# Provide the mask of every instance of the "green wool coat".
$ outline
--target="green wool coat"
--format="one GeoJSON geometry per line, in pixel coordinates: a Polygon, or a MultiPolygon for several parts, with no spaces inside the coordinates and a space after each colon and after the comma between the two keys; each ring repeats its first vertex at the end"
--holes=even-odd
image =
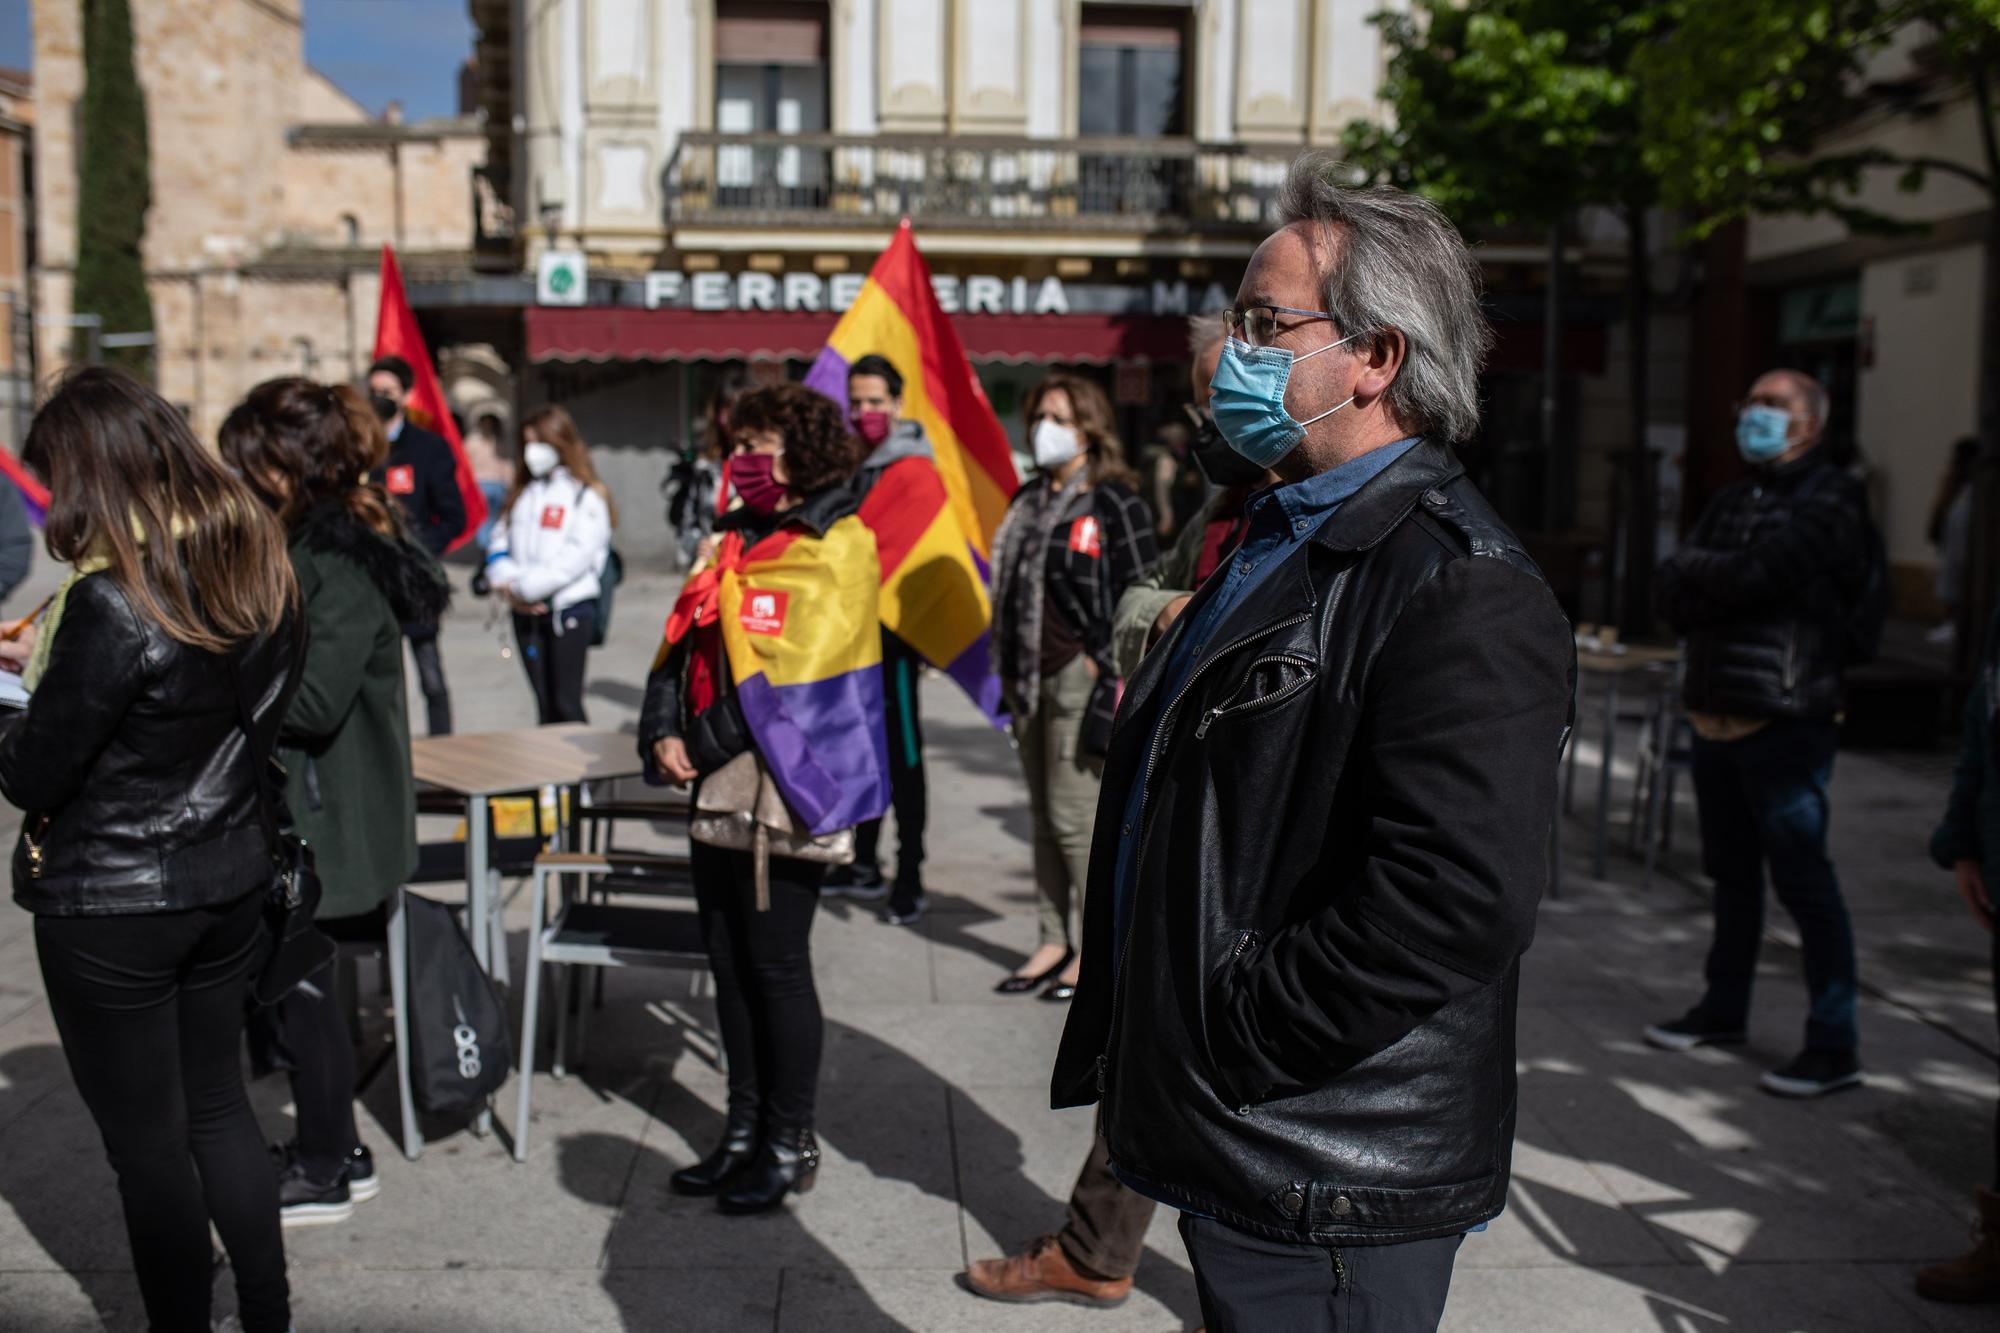
{"type": "Polygon", "coordinates": [[[1993,702],[2000,689],[2000,614],[1996,617],[1987,639],[1986,659],[1973,684],[1965,711],[1960,756],[1946,813],[1930,844],[1933,858],[1946,869],[1962,859],[1978,860],[1990,894],[2000,879],[2000,729],[1993,702]]]}
{"type": "Polygon", "coordinates": [[[374,909],[410,876],[418,860],[400,622],[390,602],[354,555],[326,548],[302,532],[293,536],[289,552],[301,587],[309,633],[303,676],[280,733],[279,756],[287,771],[287,799],[296,828],[315,853],[324,895],[318,914],[321,919],[358,915],[374,909]]]}

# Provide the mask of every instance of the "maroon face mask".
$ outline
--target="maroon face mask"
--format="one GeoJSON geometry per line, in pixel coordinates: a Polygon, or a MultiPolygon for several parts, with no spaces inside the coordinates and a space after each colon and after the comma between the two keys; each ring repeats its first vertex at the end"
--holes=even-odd
{"type": "Polygon", "coordinates": [[[852,424],[857,434],[871,446],[879,445],[886,439],[893,425],[893,418],[888,412],[866,411],[854,414],[852,424]]]}
{"type": "Polygon", "coordinates": [[[741,498],[746,507],[760,514],[772,513],[785,496],[787,488],[772,475],[776,455],[751,453],[731,455],[726,464],[726,475],[730,486],[741,498]]]}

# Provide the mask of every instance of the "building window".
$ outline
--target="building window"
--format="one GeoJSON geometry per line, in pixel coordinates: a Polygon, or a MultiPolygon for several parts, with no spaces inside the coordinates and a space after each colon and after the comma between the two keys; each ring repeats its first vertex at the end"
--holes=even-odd
{"type": "Polygon", "coordinates": [[[340,217],[340,221],[345,245],[351,248],[358,247],[360,243],[360,223],[358,217],[352,213],[343,213],[340,217]]]}
{"type": "MultiPolygon", "coordinates": [[[[827,5],[824,0],[718,0],[716,24],[715,128],[725,134],[821,134],[828,128],[827,5]]],[[[730,206],[815,206],[828,178],[826,149],[759,144],[725,146],[718,151],[715,176],[723,200],[730,206]]]]}
{"type": "Polygon", "coordinates": [[[1188,9],[1088,3],[1082,7],[1079,73],[1079,132],[1085,136],[1175,137],[1187,133],[1186,61],[1188,9]]]}

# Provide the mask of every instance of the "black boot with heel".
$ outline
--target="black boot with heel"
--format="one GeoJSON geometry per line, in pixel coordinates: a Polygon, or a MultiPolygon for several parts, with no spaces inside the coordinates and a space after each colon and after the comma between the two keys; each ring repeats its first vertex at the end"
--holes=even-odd
{"type": "Polygon", "coordinates": [[[716,1195],[758,1158],[758,1120],[754,1114],[741,1116],[731,1113],[721,1144],[699,1163],[676,1172],[670,1177],[670,1186],[675,1193],[692,1196],[716,1195]]]}
{"type": "Polygon", "coordinates": [[[735,1176],[717,1200],[720,1211],[731,1214],[754,1214],[777,1209],[789,1192],[802,1194],[813,1188],[821,1156],[810,1129],[773,1129],[767,1136],[753,1164],[735,1176]]]}

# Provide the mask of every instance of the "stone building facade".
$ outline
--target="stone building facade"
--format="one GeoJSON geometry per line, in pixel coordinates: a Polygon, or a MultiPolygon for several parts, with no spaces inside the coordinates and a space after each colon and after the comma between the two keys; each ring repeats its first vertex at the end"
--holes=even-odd
{"type": "MultiPolygon", "coordinates": [[[[403,123],[395,114],[375,118],[304,61],[302,0],[132,0],[137,75],[146,94],[153,192],[143,247],[158,336],[156,383],[207,438],[249,386],[275,375],[303,372],[328,381],[356,376],[369,362],[376,317],[379,249],[394,244],[409,278],[459,276],[469,268],[475,225],[476,171],[486,159],[485,135],[476,116],[403,123]]],[[[43,322],[69,314],[76,241],[76,108],[83,82],[79,5],[73,0],[32,0],[36,85],[38,296],[43,322]]],[[[38,346],[41,375],[60,370],[68,340],[44,335],[38,346]]],[[[491,410],[483,398],[466,408],[491,410]]]]}

